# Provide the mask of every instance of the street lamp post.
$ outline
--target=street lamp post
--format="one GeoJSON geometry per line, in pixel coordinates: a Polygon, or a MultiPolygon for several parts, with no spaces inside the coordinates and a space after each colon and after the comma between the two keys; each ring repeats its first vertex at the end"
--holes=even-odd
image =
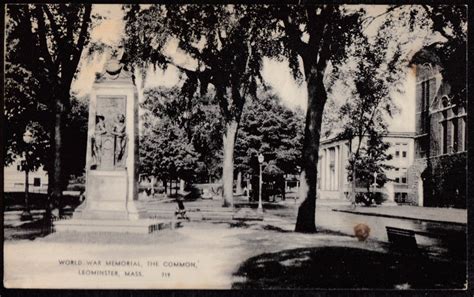
{"type": "MultiPolygon", "coordinates": [[[[377,172],[374,172],[373,174],[374,178],[373,187],[373,195],[375,195],[375,194],[377,187],[377,172]]],[[[374,197],[376,196],[372,196],[374,197]]]]}
{"type": "Polygon", "coordinates": [[[297,191],[298,191],[296,196],[294,198],[295,204],[297,203],[297,199],[300,195],[301,175],[302,168],[300,166],[296,166],[297,172],[298,172],[297,187],[297,191]]]}
{"type": "Polygon", "coordinates": [[[300,166],[296,166],[296,167],[298,174],[297,186],[299,189],[300,185],[301,174],[302,168],[300,166]]]}
{"type": "Polygon", "coordinates": [[[259,198],[258,207],[257,211],[263,213],[262,200],[262,166],[264,161],[264,157],[263,154],[259,154],[258,158],[259,164],[259,198]]]}
{"type": "Polygon", "coordinates": [[[246,197],[249,202],[250,200],[250,190],[251,186],[250,179],[250,174],[247,173],[246,176],[246,197]]]}
{"type": "Polygon", "coordinates": [[[27,148],[24,153],[24,158],[25,158],[23,167],[25,172],[25,203],[24,210],[21,215],[21,220],[25,221],[27,220],[31,220],[32,218],[29,205],[29,165],[30,165],[28,161],[29,156],[28,156],[30,149],[30,144],[32,143],[33,139],[33,135],[31,131],[28,130],[27,129],[23,135],[23,140],[25,143],[27,148]]]}

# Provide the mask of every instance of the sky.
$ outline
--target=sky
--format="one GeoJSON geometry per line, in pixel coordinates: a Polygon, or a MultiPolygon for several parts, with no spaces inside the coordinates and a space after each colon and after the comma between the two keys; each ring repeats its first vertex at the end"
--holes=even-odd
{"type": "MultiPolygon", "coordinates": [[[[262,75],[266,83],[270,85],[281,99],[283,104],[291,108],[300,107],[305,110],[307,106],[307,95],[305,83],[299,84],[293,79],[287,62],[279,62],[274,60],[264,59],[262,75]]],[[[415,128],[415,83],[413,73],[407,70],[407,77],[403,84],[404,94],[392,93],[392,99],[399,108],[399,113],[389,120],[389,130],[393,132],[412,132],[415,128]]],[[[93,12],[106,17],[107,18],[91,30],[91,41],[100,41],[112,45],[119,43],[123,34],[124,24],[122,20],[123,14],[120,5],[102,4],[93,6],[93,12]]],[[[95,77],[95,72],[101,72],[107,59],[106,55],[98,55],[88,58],[84,55],[80,65],[80,70],[77,78],[74,82],[72,88],[80,97],[89,94],[95,77]]],[[[145,88],[159,86],[170,87],[180,83],[180,75],[178,70],[171,65],[165,72],[158,68],[155,72],[151,66],[147,72],[147,77],[144,84],[145,88]]],[[[195,67],[196,63],[179,50],[175,42],[171,42],[166,49],[166,54],[171,57],[177,64],[188,67],[195,67]]],[[[421,48],[424,37],[409,44],[408,52],[412,54],[421,48]]],[[[368,8],[370,14],[377,15],[386,8],[381,5],[373,5],[368,8]]],[[[375,33],[377,25],[375,21],[372,27],[368,29],[369,35],[375,33]]],[[[336,101],[345,91],[340,89],[339,95],[336,89],[333,95],[336,101]]],[[[360,6],[354,6],[355,10],[360,6]]],[[[142,83],[137,80],[137,84],[142,83]]]]}

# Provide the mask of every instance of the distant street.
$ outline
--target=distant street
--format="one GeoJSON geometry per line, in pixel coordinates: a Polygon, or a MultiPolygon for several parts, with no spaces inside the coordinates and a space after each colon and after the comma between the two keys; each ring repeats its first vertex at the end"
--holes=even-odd
{"type": "MultiPolygon", "coordinates": [[[[417,232],[416,237],[417,243],[426,247],[427,249],[436,254],[446,252],[445,247],[450,239],[449,235],[453,235],[466,238],[466,225],[449,223],[431,222],[422,221],[418,220],[391,218],[348,213],[337,211],[333,211],[333,209],[345,209],[345,207],[329,205],[318,205],[316,213],[316,224],[318,229],[329,230],[349,235],[354,235],[353,227],[362,222],[370,227],[370,238],[384,242],[388,242],[385,226],[395,227],[413,230],[417,232]]],[[[266,209],[267,213],[280,218],[284,218],[288,225],[288,229],[296,221],[297,209],[293,201],[288,201],[285,208],[273,209],[266,209]]],[[[355,211],[364,211],[368,208],[359,206],[355,211]]],[[[449,212],[449,210],[440,208],[438,212],[449,212]]],[[[390,206],[396,209],[401,206],[390,206]]]]}

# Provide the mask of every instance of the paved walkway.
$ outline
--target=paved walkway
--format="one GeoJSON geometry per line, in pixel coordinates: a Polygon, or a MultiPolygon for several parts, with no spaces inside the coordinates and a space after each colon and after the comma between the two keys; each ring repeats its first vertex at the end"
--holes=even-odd
{"type": "Polygon", "coordinates": [[[164,230],[150,235],[98,233],[79,234],[74,232],[66,233],[54,233],[44,238],[38,238],[33,240],[6,241],[4,246],[5,260],[5,286],[25,288],[114,288],[129,289],[133,288],[148,289],[229,289],[235,281],[243,281],[233,274],[245,260],[257,255],[304,248],[327,247],[350,247],[372,251],[385,252],[385,247],[376,241],[359,242],[353,237],[328,234],[304,234],[267,229],[268,222],[256,221],[244,222],[241,227],[215,221],[213,222],[185,222],[184,227],[172,230],[164,230]]]}
{"type": "Polygon", "coordinates": [[[449,223],[467,225],[467,210],[463,209],[445,208],[422,207],[414,206],[379,206],[377,207],[358,207],[354,209],[347,207],[339,207],[333,208],[333,210],[343,212],[356,214],[378,216],[383,217],[405,219],[412,219],[430,222],[449,223]]]}

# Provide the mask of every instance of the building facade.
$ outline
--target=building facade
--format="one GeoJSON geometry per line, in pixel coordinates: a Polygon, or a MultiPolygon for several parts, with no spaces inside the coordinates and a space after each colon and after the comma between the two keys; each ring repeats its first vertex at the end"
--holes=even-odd
{"type": "Polygon", "coordinates": [[[415,134],[415,158],[413,166],[408,170],[410,185],[413,190],[408,199],[421,206],[444,206],[465,207],[466,191],[466,177],[467,171],[466,167],[467,143],[467,116],[465,104],[465,89],[453,87],[453,81],[463,81],[463,70],[459,69],[459,77],[451,77],[449,81],[443,77],[444,72],[443,65],[450,65],[448,60],[442,62],[434,49],[424,49],[417,54],[418,58],[412,66],[416,79],[416,95],[415,100],[416,104],[415,117],[416,121],[415,134]]]}
{"type": "MultiPolygon", "coordinates": [[[[4,192],[24,192],[25,188],[25,172],[21,170],[21,165],[22,159],[18,159],[10,165],[4,168],[4,192]]],[[[33,193],[46,193],[48,186],[48,177],[47,173],[41,168],[37,169],[39,170],[29,172],[29,191],[33,193]]]]}
{"type": "MultiPolygon", "coordinates": [[[[318,199],[336,199],[345,200],[351,189],[351,185],[348,181],[348,168],[350,152],[356,150],[356,141],[352,141],[352,151],[350,148],[350,144],[348,140],[333,138],[321,139],[319,154],[317,186],[318,194],[318,199]]],[[[413,165],[414,155],[414,148],[413,133],[405,132],[390,133],[383,138],[384,142],[391,143],[387,153],[392,155],[392,159],[385,162],[393,168],[385,173],[391,181],[387,182],[382,190],[383,192],[387,193],[389,200],[399,203],[409,203],[409,198],[411,189],[408,186],[408,168],[413,165]]],[[[357,191],[365,192],[366,188],[357,188],[357,191]]]]}

